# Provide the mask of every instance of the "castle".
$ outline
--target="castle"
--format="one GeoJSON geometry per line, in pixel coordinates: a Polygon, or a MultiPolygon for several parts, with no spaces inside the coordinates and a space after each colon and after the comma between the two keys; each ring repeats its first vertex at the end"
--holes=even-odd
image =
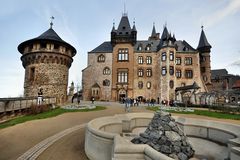
{"type": "Polygon", "coordinates": [[[23,67],[25,68],[24,91],[24,97],[36,97],[40,89],[43,91],[43,97],[56,97],[57,103],[64,103],[67,99],[67,95],[68,79],[69,69],[73,61],[73,57],[74,57],[76,53],[76,49],[71,45],[66,42],[59,37],[57,33],[53,30],[52,25],[52,21],[50,24],[50,28],[45,32],[39,36],[35,38],[22,42],[18,47],[18,51],[22,54],[21,58],[23,67]]]}
{"type": "MultiPolygon", "coordinates": [[[[211,71],[210,58],[211,46],[208,42],[202,27],[199,43],[196,49],[184,40],[177,40],[174,34],[169,33],[167,26],[165,26],[161,35],[157,33],[154,24],[153,27],[151,36],[146,40],[137,40],[137,30],[135,24],[135,22],[131,28],[127,14],[123,14],[117,29],[113,26],[111,33],[111,40],[103,43],[88,53],[88,63],[86,68],[82,70],[82,78],[83,96],[84,100],[89,100],[92,96],[99,100],[114,101],[120,100],[126,97],[144,99],[148,99],[152,98],[165,101],[178,100],[183,101],[184,97],[184,94],[189,93],[194,94],[200,92],[207,92],[208,88],[211,84],[211,71]]],[[[190,100],[194,103],[194,99],[190,100]]]]}

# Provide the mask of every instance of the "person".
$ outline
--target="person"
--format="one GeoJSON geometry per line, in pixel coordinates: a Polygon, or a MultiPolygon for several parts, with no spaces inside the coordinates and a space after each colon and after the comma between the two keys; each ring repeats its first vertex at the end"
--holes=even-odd
{"type": "Polygon", "coordinates": [[[38,92],[38,96],[37,103],[39,105],[41,105],[43,100],[43,91],[42,90],[44,89],[40,88],[38,92]]]}
{"type": "Polygon", "coordinates": [[[125,101],[125,112],[129,112],[130,110],[130,102],[131,104],[130,100],[131,102],[130,98],[127,97],[125,101]]]}
{"type": "Polygon", "coordinates": [[[77,96],[77,100],[79,106],[80,103],[80,94],[78,93],[77,96]]]}
{"type": "Polygon", "coordinates": [[[93,105],[95,100],[93,96],[91,100],[92,102],[93,105]]]}

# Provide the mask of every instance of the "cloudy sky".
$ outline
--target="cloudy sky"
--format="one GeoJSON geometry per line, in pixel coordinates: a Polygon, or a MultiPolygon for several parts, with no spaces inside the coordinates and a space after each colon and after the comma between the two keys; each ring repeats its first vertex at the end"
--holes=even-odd
{"type": "Polygon", "coordinates": [[[193,0],[20,0],[1,0],[0,21],[0,97],[13,97],[23,95],[24,71],[20,59],[21,55],[17,50],[17,46],[24,41],[38,36],[49,29],[50,17],[55,16],[53,28],[61,38],[74,46],[77,50],[77,54],[74,58],[74,61],[70,70],[69,81],[81,84],[81,72],[87,65],[87,53],[99,45],[104,41],[109,41],[111,28],[114,21],[118,25],[124,9],[124,3],[126,4],[126,8],[131,26],[135,18],[138,35],[138,40],[146,40],[151,33],[153,22],[155,23],[156,29],[161,35],[165,22],[170,31],[175,34],[177,40],[185,40],[195,48],[197,47],[201,30],[201,25],[203,25],[208,41],[212,45],[211,60],[212,69],[226,68],[230,74],[240,74],[240,0],[203,0],[199,1],[193,0]]]}

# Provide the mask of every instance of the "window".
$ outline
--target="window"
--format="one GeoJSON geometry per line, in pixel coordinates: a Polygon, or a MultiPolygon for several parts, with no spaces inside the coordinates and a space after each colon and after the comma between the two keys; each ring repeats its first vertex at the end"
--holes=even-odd
{"type": "Polygon", "coordinates": [[[103,71],[103,75],[110,75],[111,73],[111,71],[109,67],[105,67],[103,71]]]}
{"type": "Polygon", "coordinates": [[[148,90],[149,89],[151,88],[151,82],[147,82],[146,86],[148,90]]]}
{"type": "Polygon", "coordinates": [[[162,61],[166,61],[166,52],[165,52],[163,53],[162,54],[162,61]]]}
{"type": "Polygon", "coordinates": [[[169,83],[170,88],[172,89],[174,86],[174,81],[172,80],[170,80],[169,83]]]}
{"type": "Polygon", "coordinates": [[[163,67],[162,68],[162,75],[166,75],[167,71],[166,73],[166,66],[165,66],[163,67]]]}
{"type": "Polygon", "coordinates": [[[143,64],[143,56],[138,56],[138,64],[143,64]]]}
{"type": "Polygon", "coordinates": [[[128,72],[126,71],[119,71],[118,74],[118,83],[127,83],[128,81],[128,72]]]}
{"type": "Polygon", "coordinates": [[[170,75],[174,75],[174,67],[172,66],[170,66],[169,71],[170,75]]]}
{"type": "Polygon", "coordinates": [[[175,60],[176,64],[177,65],[181,65],[181,57],[176,57],[176,62],[175,60]]]}
{"type": "Polygon", "coordinates": [[[193,78],[193,71],[191,70],[186,70],[185,73],[185,78],[193,78]]]}
{"type": "Polygon", "coordinates": [[[146,63],[148,64],[152,64],[152,57],[151,56],[147,56],[146,59],[146,63]]]}
{"type": "Polygon", "coordinates": [[[100,62],[105,62],[105,56],[101,54],[100,56],[99,54],[97,61],[100,62]]]}
{"type": "Polygon", "coordinates": [[[206,68],[205,67],[201,67],[201,72],[204,73],[206,72],[206,68]]]}
{"type": "Polygon", "coordinates": [[[47,44],[45,43],[40,43],[40,49],[44,49],[47,48],[47,44]]]}
{"type": "Polygon", "coordinates": [[[143,69],[138,69],[138,75],[139,77],[143,77],[143,71],[144,73],[143,69]]]}
{"type": "Polygon", "coordinates": [[[140,81],[138,83],[138,88],[141,89],[143,88],[143,83],[144,82],[140,81]]]}
{"type": "Polygon", "coordinates": [[[152,69],[147,69],[146,71],[146,75],[147,77],[151,77],[152,75],[152,69]]]}
{"type": "Polygon", "coordinates": [[[192,65],[192,57],[186,57],[185,60],[185,64],[188,65],[192,65]]]}
{"type": "Polygon", "coordinates": [[[106,79],[103,81],[103,86],[109,86],[110,84],[110,80],[106,79]]]}
{"type": "Polygon", "coordinates": [[[128,61],[128,49],[126,48],[124,49],[119,49],[118,52],[118,61],[128,61]]]}
{"type": "Polygon", "coordinates": [[[204,75],[203,78],[203,79],[206,83],[208,79],[207,76],[204,75]]]}
{"type": "Polygon", "coordinates": [[[54,49],[57,50],[59,49],[59,45],[55,44],[54,45],[54,49]]]}
{"type": "Polygon", "coordinates": [[[146,47],[146,51],[150,51],[151,49],[151,44],[148,44],[146,47]]]}
{"type": "Polygon", "coordinates": [[[177,78],[181,78],[181,70],[176,70],[176,76],[177,78]]]}
{"type": "Polygon", "coordinates": [[[170,61],[173,61],[174,59],[174,53],[172,52],[170,52],[170,58],[169,56],[170,61]]]}
{"type": "Polygon", "coordinates": [[[143,50],[142,49],[142,44],[139,44],[138,48],[136,49],[139,51],[143,50]]]}
{"type": "Polygon", "coordinates": [[[30,77],[29,75],[30,81],[34,81],[35,77],[35,67],[31,67],[33,68],[30,68],[30,77]]]}

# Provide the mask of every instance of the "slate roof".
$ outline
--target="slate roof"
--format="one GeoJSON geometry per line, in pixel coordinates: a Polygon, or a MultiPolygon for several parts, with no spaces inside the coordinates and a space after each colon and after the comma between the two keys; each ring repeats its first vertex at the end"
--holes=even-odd
{"type": "Polygon", "coordinates": [[[131,32],[131,27],[127,16],[125,15],[123,15],[120,22],[118,27],[117,32],[118,36],[120,34],[127,35],[125,34],[130,34],[131,32]]]}
{"type": "MultiPolygon", "coordinates": [[[[137,52],[157,52],[158,50],[158,46],[160,42],[160,40],[138,40],[134,46],[134,51],[137,52]],[[150,46],[150,50],[148,51],[145,50],[147,46],[148,45],[150,46]],[[142,50],[138,50],[139,46],[141,46],[142,50]]],[[[113,47],[111,43],[112,42],[107,41],[105,42],[104,42],[94,49],[87,53],[112,53],[113,51],[113,47]]],[[[196,50],[185,41],[184,40],[182,41],[180,40],[175,42],[175,45],[177,45],[177,52],[195,52],[196,50]]]]}
{"type": "Polygon", "coordinates": [[[206,36],[203,29],[202,29],[199,42],[197,49],[199,49],[205,47],[210,47],[211,49],[211,46],[207,40],[206,36]]]}
{"type": "Polygon", "coordinates": [[[48,30],[43,33],[39,36],[35,38],[22,42],[18,47],[19,52],[22,53],[25,45],[38,41],[52,41],[65,45],[69,47],[73,50],[74,55],[76,54],[76,50],[73,46],[61,39],[55,31],[51,28],[48,29],[48,30]]]}
{"type": "Polygon", "coordinates": [[[211,79],[222,78],[220,77],[228,76],[228,71],[225,69],[218,69],[214,70],[211,70],[211,79]]]}
{"type": "Polygon", "coordinates": [[[111,43],[112,42],[107,41],[105,42],[104,42],[97,47],[91,51],[87,53],[112,53],[113,51],[113,47],[111,43]]]}

